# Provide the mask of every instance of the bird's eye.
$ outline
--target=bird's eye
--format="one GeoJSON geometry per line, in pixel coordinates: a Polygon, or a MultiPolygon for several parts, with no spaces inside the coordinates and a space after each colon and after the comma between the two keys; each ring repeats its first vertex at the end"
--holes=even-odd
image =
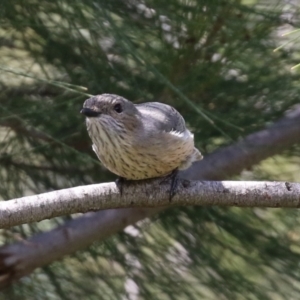
{"type": "Polygon", "coordinates": [[[122,108],[121,104],[119,103],[118,103],[114,105],[114,109],[117,113],[121,113],[123,111],[122,108]]]}

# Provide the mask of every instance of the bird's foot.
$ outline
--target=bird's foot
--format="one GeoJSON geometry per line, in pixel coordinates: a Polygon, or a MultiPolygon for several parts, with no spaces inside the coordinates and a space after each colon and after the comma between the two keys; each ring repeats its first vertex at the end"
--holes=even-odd
{"type": "Polygon", "coordinates": [[[123,177],[118,177],[115,182],[119,190],[121,197],[123,193],[123,188],[125,184],[128,180],[127,180],[123,177]]]}
{"type": "Polygon", "coordinates": [[[171,203],[172,199],[176,193],[177,188],[178,184],[178,169],[176,169],[171,172],[171,173],[164,177],[160,184],[165,183],[167,181],[169,182],[171,179],[171,184],[169,194],[169,200],[171,203]]]}

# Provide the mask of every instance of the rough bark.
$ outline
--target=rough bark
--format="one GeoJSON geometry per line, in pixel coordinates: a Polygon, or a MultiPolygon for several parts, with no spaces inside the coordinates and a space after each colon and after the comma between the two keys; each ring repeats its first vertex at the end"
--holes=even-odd
{"type": "MultiPolygon", "coordinates": [[[[50,263],[76,251],[85,248],[96,240],[100,241],[122,230],[127,226],[145,218],[152,216],[163,208],[150,209],[152,208],[131,208],[129,209],[116,209],[100,211],[95,213],[89,213],[83,216],[65,223],[54,230],[36,235],[27,240],[15,243],[5,246],[0,249],[0,284],[4,286],[21,277],[29,274],[36,268],[50,263]]],[[[262,160],[275,154],[279,153],[295,144],[300,142],[300,106],[298,106],[285,117],[281,120],[264,130],[251,134],[242,141],[226,148],[220,149],[213,153],[206,156],[204,160],[195,164],[188,170],[182,174],[182,177],[189,179],[221,180],[237,174],[244,169],[252,166],[262,160]]]]}
{"type": "Polygon", "coordinates": [[[176,193],[172,199],[169,198],[170,183],[159,179],[143,182],[131,183],[127,188],[123,187],[122,195],[115,183],[107,183],[77,187],[6,201],[0,202],[0,228],[4,228],[27,223],[34,222],[63,215],[118,208],[143,207],[141,208],[150,207],[154,208],[158,207],[185,206],[191,205],[198,206],[227,206],[250,207],[290,207],[298,208],[300,204],[300,183],[278,182],[204,181],[191,181],[183,179],[178,181],[176,193]]]}

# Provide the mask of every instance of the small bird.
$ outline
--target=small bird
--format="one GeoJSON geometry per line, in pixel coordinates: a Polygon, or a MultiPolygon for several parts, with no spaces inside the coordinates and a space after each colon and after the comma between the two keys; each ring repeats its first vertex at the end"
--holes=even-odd
{"type": "Polygon", "coordinates": [[[93,143],[93,149],[99,159],[106,168],[117,175],[126,180],[140,180],[158,177],[162,177],[190,167],[193,162],[203,158],[199,150],[194,147],[194,140],[193,135],[186,127],[184,119],[179,112],[169,105],[157,102],[151,102],[139,104],[134,104],[130,101],[120,96],[112,94],[102,94],[90,98],[85,101],[82,108],[81,113],[86,116],[86,124],[88,133],[93,143]]]}

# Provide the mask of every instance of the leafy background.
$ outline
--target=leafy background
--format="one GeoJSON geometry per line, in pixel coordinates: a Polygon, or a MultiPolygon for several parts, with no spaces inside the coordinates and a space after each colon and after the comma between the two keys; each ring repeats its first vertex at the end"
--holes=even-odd
{"type": "MultiPolygon", "coordinates": [[[[91,94],[110,93],[119,94],[135,102],[159,101],[171,104],[180,111],[194,133],[197,146],[204,154],[234,142],[280,118],[286,110],[299,103],[299,71],[290,69],[299,63],[298,32],[285,36],[281,35],[299,27],[299,4],[295,1],[223,1],[219,0],[209,1],[143,1],[59,0],[50,1],[17,0],[0,2],[0,197],[6,199],[90,183],[110,181],[116,178],[100,165],[92,151],[80,111],[83,101],[91,94]]],[[[297,210],[277,209],[201,208],[190,207],[167,210],[152,220],[145,220],[100,244],[96,242],[89,248],[36,271],[4,292],[3,299],[177,299],[297,299],[300,295],[300,275],[298,266],[300,257],[299,214],[297,210]]],[[[241,180],[281,180],[300,181],[299,145],[280,155],[269,159],[234,178],[241,180]]],[[[0,242],[4,244],[53,228],[71,216],[29,225],[20,226],[1,232],[0,242]]]]}

